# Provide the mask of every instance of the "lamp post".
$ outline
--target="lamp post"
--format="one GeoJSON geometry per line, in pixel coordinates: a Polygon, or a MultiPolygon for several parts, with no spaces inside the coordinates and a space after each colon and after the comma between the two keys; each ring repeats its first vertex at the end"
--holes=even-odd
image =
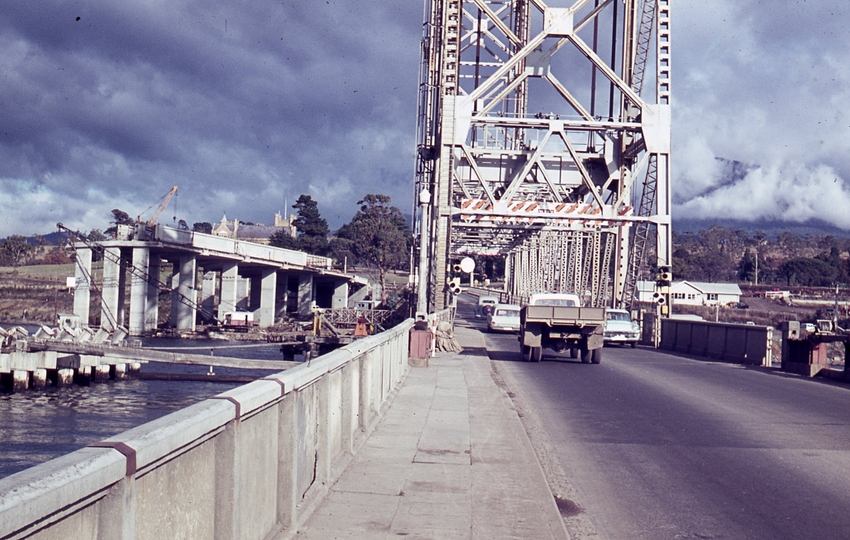
{"type": "Polygon", "coordinates": [[[429,224],[428,215],[431,198],[430,192],[424,187],[419,195],[419,202],[421,206],[419,270],[417,296],[417,314],[427,315],[428,310],[427,297],[427,277],[428,273],[426,269],[428,261],[429,224]]]}

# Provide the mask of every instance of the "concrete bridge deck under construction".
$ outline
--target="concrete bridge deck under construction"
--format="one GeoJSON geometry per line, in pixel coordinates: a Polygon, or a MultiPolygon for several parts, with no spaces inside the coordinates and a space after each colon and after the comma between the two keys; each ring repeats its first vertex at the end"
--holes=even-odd
{"type": "Polygon", "coordinates": [[[132,336],[154,331],[159,323],[159,293],[164,290],[171,293],[170,325],[180,330],[194,330],[197,320],[224,321],[225,313],[239,311],[253,312],[255,323],[262,327],[272,326],[276,318],[287,312],[308,315],[312,305],[331,308],[348,307],[350,285],[367,285],[364,278],[336,271],[332,267],[332,259],[291,250],[158,225],[150,227],[142,224],[135,227],[119,226],[116,239],[95,245],[76,243],[77,260],[74,302],[74,312],[85,325],[90,319],[91,290],[98,288],[92,273],[92,251],[103,249],[103,274],[100,289],[101,302],[100,325],[109,331],[125,325],[132,336]],[[171,263],[173,269],[169,284],[160,280],[160,268],[163,261],[171,263]],[[125,293],[127,276],[130,280],[129,303],[125,293]]]}

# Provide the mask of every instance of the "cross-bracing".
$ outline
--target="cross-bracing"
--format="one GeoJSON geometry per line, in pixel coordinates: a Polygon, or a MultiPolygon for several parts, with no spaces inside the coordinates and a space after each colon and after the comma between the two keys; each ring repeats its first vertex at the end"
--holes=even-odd
{"type": "Polygon", "coordinates": [[[416,181],[417,194],[425,193],[416,209],[426,288],[421,296],[431,310],[444,308],[448,299],[445,287],[454,260],[465,255],[494,255],[506,257],[508,290],[519,297],[541,289],[582,293],[589,305],[628,305],[647,255],[654,249],[657,267],[670,265],[670,0],[580,0],[557,7],[539,0],[426,0],[421,62],[416,181]]]}

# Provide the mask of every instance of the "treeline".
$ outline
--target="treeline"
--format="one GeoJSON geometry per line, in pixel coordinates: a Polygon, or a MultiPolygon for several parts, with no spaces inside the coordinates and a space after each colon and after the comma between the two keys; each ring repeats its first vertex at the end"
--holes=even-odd
{"type": "MultiPolygon", "coordinates": [[[[291,207],[298,213],[294,223],[297,233],[294,238],[283,229],[270,236],[269,243],[274,246],[301,251],[316,255],[331,257],[341,265],[362,265],[374,268],[378,271],[384,290],[386,273],[392,270],[408,270],[412,238],[406,221],[400,209],[392,205],[390,196],[370,193],[357,202],[359,208],[351,221],[332,234],[327,222],[321,215],[317,203],[310,195],[302,194],[291,207]]],[[[73,262],[67,249],[67,240],[56,247],[40,236],[28,237],[12,235],[0,243],[0,266],[18,266],[28,264],[61,264],[73,262]]],[[[114,238],[119,225],[135,225],[136,221],[125,211],[113,208],[109,226],[103,230],[77,231],[76,235],[91,242],[100,242],[114,238]]],[[[177,228],[211,234],[213,227],[210,222],[196,222],[190,228],[184,220],[179,220],[177,228]]],[[[94,260],[100,258],[95,251],[94,260]]],[[[254,223],[239,221],[245,225],[254,223]]]]}
{"type": "Polygon", "coordinates": [[[790,233],[780,233],[772,237],[758,231],[751,233],[737,229],[728,229],[722,226],[715,226],[698,232],[673,233],[673,267],[674,279],[695,281],[753,283],[764,285],[775,284],[779,286],[830,286],[837,283],[850,284],[850,238],[839,238],[829,235],[816,236],[810,235],[800,236],[790,233]]]}
{"type": "MultiPolygon", "coordinates": [[[[827,235],[798,235],[791,233],[768,234],[714,226],[697,232],[673,233],[673,263],[674,279],[695,281],[753,283],[782,286],[830,286],[836,284],[850,284],[850,238],[827,235]]],[[[391,270],[408,270],[412,237],[407,222],[402,213],[386,195],[369,194],[357,203],[360,207],[350,222],[332,232],[311,195],[301,195],[292,207],[298,213],[295,222],[297,236],[293,238],[281,230],[270,238],[271,245],[331,257],[340,264],[368,266],[377,269],[382,279],[391,270]]],[[[63,245],[55,245],[39,235],[28,237],[12,235],[0,243],[0,266],[17,266],[25,264],[64,264],[73,261],[63,245]]],[[[119,225],[134,222],[124,211],[114,209],[110,226],[103,231],[97,229],[78,233],[95,242],[110,239],[119,225]]],[[[213,229],[209,222],[193,223],[192,230],[208,233],[213,229]]],[[[496,268],[486,268],[492,274],[498,273],[496,268]]],[[[184,221],[179,227],[190,229],[184,221]]]]}
{"type": "Polygon", "coordinates": [[[29,238],[21,235],[11,235],[0,243],[0,266],[9,266],[16,267],[21,265],[33,263],[42,264],[68,264],[72,261],[63,246],[56,246],[39,234],[29,238]]]}

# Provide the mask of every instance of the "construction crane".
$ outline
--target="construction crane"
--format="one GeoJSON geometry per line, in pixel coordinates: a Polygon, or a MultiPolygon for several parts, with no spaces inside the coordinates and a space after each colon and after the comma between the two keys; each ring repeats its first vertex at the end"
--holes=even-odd
{"type": "Polygon", "coordinates": [[[142,217],[143,213],[138,215],[137,223],[143,223],[150,226],[155,226],[159,218],[167,207],[171,200],[178,190],[178,186],[173,186],[169,192],[161,198],[161,201],[158,206],[149,219],[145,222],[143,222],[142,217]]]}

